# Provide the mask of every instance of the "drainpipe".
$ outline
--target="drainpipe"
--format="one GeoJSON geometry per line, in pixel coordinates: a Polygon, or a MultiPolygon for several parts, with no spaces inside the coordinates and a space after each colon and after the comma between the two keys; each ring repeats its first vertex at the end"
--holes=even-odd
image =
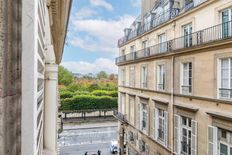
{"type": "Polygon", "coordinates": [[[49,45],[47,48],[46,53],[46,57],[45,76],[45,93],[44,112],[44,149],[48,151],[52,155],[56,155],[57,153],[57,111],[58,104],[57,106],[58,100],[57,92],[58,82],[58,66],[55,62],[55,57],[53,45],[49,45]]]}
{"type": "MultiPolygon", "coordinates": [[[[173,127],[171,133],[172,140],[171,147],[172,145],[171,151],[172,149],[172,154],[174,154],[174,129],[175,131],[174,126],[174,89],[175,83],[174,85],[175,76],[174,78],[175,74],[175,70],[174,72],[175,66],[175,56],[172,56],[172,62],[171,77],[171,105],[172,119],[171,124],[172,122],[171,126],[173,127]]],[[[176,23],[174,20],[173,24],[174,38],[176,37],[175,35],[175,31],[176,23]]]]}

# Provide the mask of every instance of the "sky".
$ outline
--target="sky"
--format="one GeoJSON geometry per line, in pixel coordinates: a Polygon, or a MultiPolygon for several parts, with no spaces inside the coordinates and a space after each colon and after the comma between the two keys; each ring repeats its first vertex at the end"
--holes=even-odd
{"type": "Polygon", "coordinates": [[[123,36],[123,29],[130,26],[135,19],[140,13],[140,6],[141,0],[73,0],[67,35],[66,42],[65,46],[61,65],[68,69],[74,73],[83,73],[81,74],[93,73],[95,74],[103,70],[110,74],[113,73],[117,73],[118,70],[115,64],[115,59],[118,55],[119,50],[117,46],[117,40],[123,36]]]}

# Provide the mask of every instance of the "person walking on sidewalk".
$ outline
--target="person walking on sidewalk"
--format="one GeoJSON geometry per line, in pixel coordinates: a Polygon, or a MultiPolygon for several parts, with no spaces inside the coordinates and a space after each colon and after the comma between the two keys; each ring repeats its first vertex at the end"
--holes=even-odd
{"type": "Polygon", "coordinates": [[[97,155],[101,155],[101,151],[99,150],[98,149],[97,155]]]}

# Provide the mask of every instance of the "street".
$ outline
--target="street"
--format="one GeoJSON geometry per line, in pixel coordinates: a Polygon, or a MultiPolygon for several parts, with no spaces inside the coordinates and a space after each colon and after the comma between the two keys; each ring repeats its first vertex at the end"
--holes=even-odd
{"type": "Polygon", "coordinates": [[[68,125],[64,126],[64,128],[63,132],[59,135],[58,144],[58,152],[60,152],[60,155],[84,155],[86,151],[87,153],[88,151],[88,155],[92,155],[92,153],[97,153],[98,149],[102,152],[102,155],[111,155],[110,150],[110,145],[111,141],[113,141],[117,140],[117,123],[115,122],[105,122],[103,123],[94,123],[88,124],[72,125],[68,125]]]}

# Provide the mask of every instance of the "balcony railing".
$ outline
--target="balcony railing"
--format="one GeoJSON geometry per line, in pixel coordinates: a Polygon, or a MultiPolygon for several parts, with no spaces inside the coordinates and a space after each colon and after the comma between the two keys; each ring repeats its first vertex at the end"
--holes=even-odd
{"type": "Polygon", "coordinates": [[[128,121],[125,115],[121,113],[116,110],[113,111],[113,116],[120,121],[124,123],[128,123],[128,121]]]}
{"type": "Polygon", "coordinates": [[[182,90],[182,94],[188,94],[192,93],[192,86],[187,86],[183,85],[181,86],[182,90]]]}
{"type": "Polygon", "coordinates": [[[179,13],[179,9],[173,8],[174,9],[169,9],[169,10],[161,14],[158,14],[153,17],[150,22],[144,23],[144,24],[139,26],[137,29],[130,31],[128,35],[123,37],[118,40],[118,46],[120,46],[127,42],[128,41],[133,39],[156,27],[166,22],[172,18],[176,17],[179,13]]]}
{"type": "Polygon", "coordinates": [[[144,49],[116,58],[116,64],[118,64],[136,60],[143,58],[147,58],[151,56],[155,56],[163,53],[172,52],[176,52],[179,50],[190,48],[221,40],[228,39],[232,38],[232,22],[230,21],[228,22],[222,23],[209,28],[204,29],[178,38],[154,45],[144,49]]]}
{"type": "MultiPolygon", "coordinates": [[[[145,23],[142,25],[140,24],[137,29],[135,29],[129,32],[128,35],[123,37],[118,40],[118,44],[119,48],[121,46],[130,40],[131,40],[143,34],[148,31],[149,31],[158,26],[168,21],[173,18],[177,17],[178,15],[182,13],[190,10],[206,1],[207,0],[195,0],[191,2],[190,2],[181,8],[174,8],[170,9],[167,11],[161,14],[155,15],[152,17],[150,22],[145,23]]],[[[157,0],[154,8],[158,7],[159,6],[163,3],[165,3],[166,0],[157,0]]],[[[172,1],[172,3],[175,3],[175,1],[172,1]]]]}
{"type": "Polygon", "coordinates": [[[219,91],[220,98],[225,99],[232,99],[232,89],[222,88],[220,88],[219,91]]]}

